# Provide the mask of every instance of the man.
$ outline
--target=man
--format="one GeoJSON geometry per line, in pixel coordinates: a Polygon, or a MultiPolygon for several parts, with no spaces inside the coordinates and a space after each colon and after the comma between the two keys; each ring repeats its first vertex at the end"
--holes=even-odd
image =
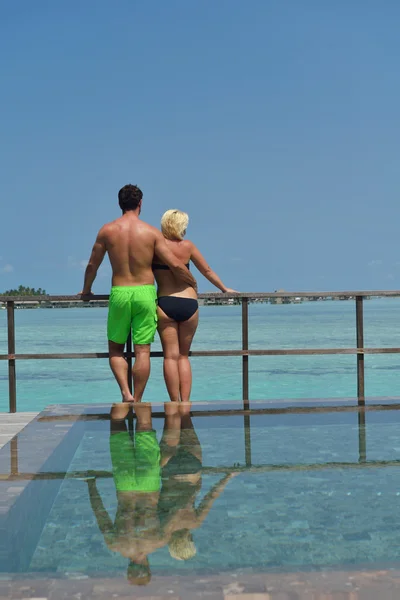
{"type": "Polygon", "coordinates": [[[161,483],[160,462],[160,448],[155,431],[152,426],[152,405],[135,403],[136,424],[134,442],[130,436],[124,418],[123,411],[114,406],[111,411],[110,428],[110,451],[113,469],[113,476],[118,502],[114,520],[111,519],[104,505],[97,487],[96,478],[89,475],[87,480],[90,503],[100,530],[109,549],[129,559],[127,578],[130,583],[138,585],[147,585],[151,578],[151,573],[148,555],[167,544],[161,534],[158,507],[161,483]]]}
{"type": "Polygon", "coordinates": [[[196,288],[196,281],[188,269],[168,248],[161,232],[139,219],[142,205],[142,192],[137,186],[129,184],[123,187],[118,194],[119,203],[123,216],[103,226],[98,233],[85,274],[84,285],[81,295],[86,298],[92,294],[91,289],[98,270],[107,251],[112,268],[112,288],[110,296],[107,330],[109,343],[110,366],[119,385],[124,402],[140,402],[150,374],[150,345],[153,341],[157,325],[156,301],[157,297],[152,269],[152,264],[154,255],[169,267],[177,279],[196,288]],[[134,395],[130,392],[128,384],[128,366],[123,354],[125,345],[131,328],[135,355],[133,373],[134,395]]]}

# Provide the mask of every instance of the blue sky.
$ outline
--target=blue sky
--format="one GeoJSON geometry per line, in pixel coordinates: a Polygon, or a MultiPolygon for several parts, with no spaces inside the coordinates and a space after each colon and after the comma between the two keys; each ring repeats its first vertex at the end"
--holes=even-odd
{"type": "MultiPolygon", "coordinates": [[[[400,42],[398,31],[400,4],[397,0],[338,0],[329,3],[318,0],[135,0],[67,0],[15,0],[0,3],[1,145],[0,291],[19,284],[45,288],[50,293],[77,293],[82,287],[83,269],[96,234],[103,223],[118,217],[117,191],[125,182],[137,183],[144,190],[143,219],[157,226],[164,210],[177,207],[190,213],[189,235],[227,285],[243,291],[374,289],[400,289],[399,204],[400,42]]],[[[111,280],[107,263],[94,286],[94,292],[107,292],[111,280]]],[[[212,286],[200,278],[200,290],[212,290],[212,286]]]]}

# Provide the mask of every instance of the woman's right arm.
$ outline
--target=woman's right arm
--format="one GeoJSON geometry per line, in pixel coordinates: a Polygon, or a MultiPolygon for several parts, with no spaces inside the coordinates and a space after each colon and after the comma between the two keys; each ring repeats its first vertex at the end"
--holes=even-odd
{"type": "Polygon", "coordinates": [[[224,293],[238,293],[234,290],[226,287],[218,276],[211,268],[206,261],[196,246],[192,243],[191,259],[196,267],[204,277],[224,293]]]}

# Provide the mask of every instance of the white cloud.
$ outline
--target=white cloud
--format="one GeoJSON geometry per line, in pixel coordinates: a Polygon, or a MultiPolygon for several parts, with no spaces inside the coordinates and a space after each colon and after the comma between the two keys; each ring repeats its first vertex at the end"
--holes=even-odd
{"type": "Polygon", "coordinates": [[[5,264],[4,266],[0,268],[0,273],[6,274],[4,273],[10,273],[14,271],[14,267],[10,264],[5,264]]]}
{"type": "Polygon", "coordinates": [[[88,259],[77,259],[73,256],[68,256],[67,259],[67,264],[68,268],[74,269],[85,270],[88,263],[88,259]]]}
{"type": "Polygon", "coordinates": [[[371,260],[368,264],[369,267],[372,267],[382,265],[383,260],[378,260],[374,259],[376,260],[371,260]]]}
{"type": "Polygon", "coordinates": [[[388,274],[387,275],[387,279],[392,280],[394,280],[394,275],[390,273],[388,274]]]}

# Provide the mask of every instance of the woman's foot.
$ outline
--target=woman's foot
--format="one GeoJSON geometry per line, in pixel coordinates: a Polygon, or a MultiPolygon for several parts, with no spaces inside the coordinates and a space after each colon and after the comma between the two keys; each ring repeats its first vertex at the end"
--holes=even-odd
{"type": "Polygon", "coordinates": [[[181,416],[187,415],[191,415],[190,414],[192,406],[192,403],[189,401],[185,402],[181,402],[179,408],[179,409],[181,416]]]}
{"type": "Polygon", "coordinates": [[[174,415],[179,413],[179,407],[180,403],[171,401],[169,402],[165,402],[164,405],[165,415],[168,416],[174,415]]]}

